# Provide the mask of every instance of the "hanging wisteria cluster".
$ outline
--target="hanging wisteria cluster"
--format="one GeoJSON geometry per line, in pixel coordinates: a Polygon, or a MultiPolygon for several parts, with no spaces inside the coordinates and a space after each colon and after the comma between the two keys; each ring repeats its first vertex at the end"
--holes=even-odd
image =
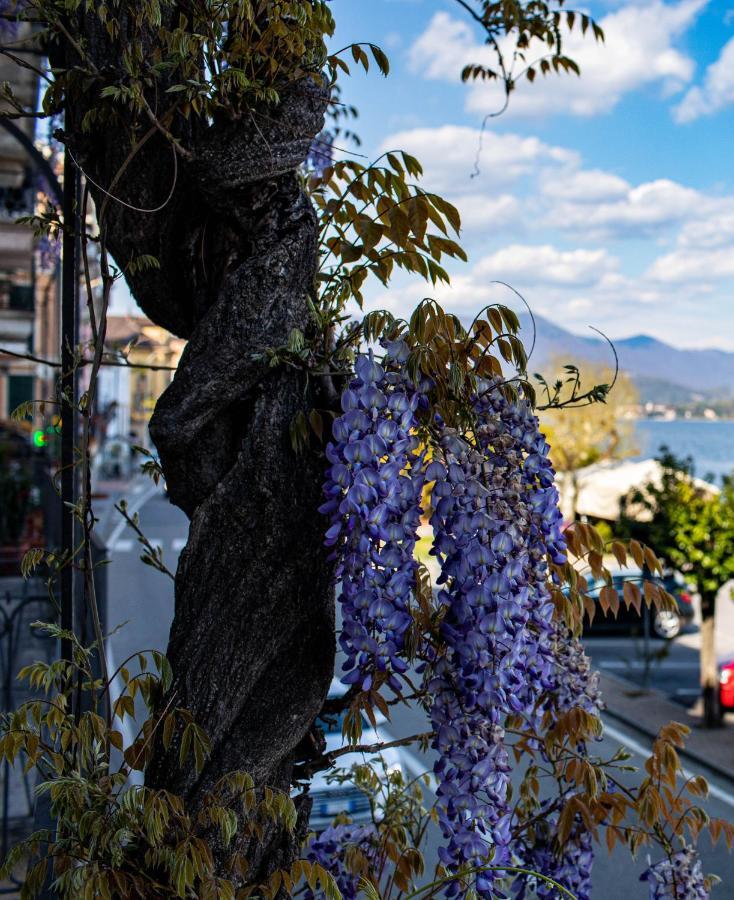
{"type": "MultiPolygon", "coordinates": [[[[409,605],[415,587],[416,563],[413,557],[424,481],[433,482],[434,552],[441,565],[439,604],[446,609],[440,630],[445,649],[430,661],[428,690],[433,699],[431,715],[439,757],[436,765],[441,827],[446,842],[439,854],[450,871],[488,859],[498,865],[510,859],[509,763],[503,725],[508,714],[534,715],[541,697],[554,687],[556,672],[553,636],[553,608],[547,586],[547,557],[562,563],[566,558],[547,444],[526,400],[508,401],[499,387],[482,381],[473,402],[476,419],[473,444],[437,419],[432,428],[438,436],[433,462],[424,467],[416,432],[423,394],[401,369],[409,353],[406,343],[390,343],[381,363],[370,354],[357,357],[356,375],[342,396],[343,415],[334,422],[323,511],[332,517],[326,543],[336,547],[343,619],[340,641],[346,656],[343,680],[369,690],[377,672],[386,672],[395,688],[395,674],[406,670],[400,655],[411,619],[409,605]]],[[[497,876],[488,871],[477,876],[477,890],[491,892],[497,876]]],[[[460,886],[452,882],[448,894],[456,893],[460,886]]]]}
{"type": "Polygon", "coordinates": [[[686,847],[673,853],[670,859],[667,858],[653,865],[641,876],[641,880],[648,882],[649,900],[708,900],[709,894],[706,888],[700,860],[695,847],[686,847]]]}
{"type": "MultiPolygon", "coordinates": [[[[510,859],[509,761],[503,726],[506,716],[517,713],[532,720],[538,712],[540,698],[555,687],[557,674],[553,637],[553,607],[547,585],[547,559],[566,561],[548,446],[527,403],[521,398],[511,403],[497,386],[481,381],[475,403],[474,444],[446,428],[439,442],[443,463],[430,466],[426,478],[436,481],[433,490],[434,551],[441,563],[439,602],[447,609],[441,630],[447,651],[437,663],[428,689],[434,699],[431,714],[439,758],[436,764],[441,826],[447,844],[439,850],[442,861],[451,871],[488,859],[498,866],[510,859]]],[[[488,894],[494,889],[497,873],[490,870],[477,876],[477,891],[488,894]]],[[[459,892],[455,882],[447,893],[459,892]]]]}
{"type": "Polygon", "coordinates": [[[413,432],[417,424],[416,414],[425,395],[399,370],[407,355],[407,346],[400,341],[389,344],[382,364],[369,355],[356,359],[356,376],[342,395],[343,415],[334,421],[333,440],[325,450],[330,464],[324,489],[327,499],[320,509],[332,517],[326,543],[335,547],[338,561],[336,575],[341,579],[342,629],[339,642],[346,656],[342,681],[369,690],[377,673],[385,673],[393,689],[401,690],[396,674],[406,672],[407,664],[401,656],[406,631],[412,623],[409,606],[416,584],[417,563],[414,558],[424,474],[418,439],[413,432]]]}
{"type": "MultiPolygon", "coordinates": [[[[581,900],[591,897],[592,838],[579,815],[562,847],[555,835],[561,810],[573,792],[570,788],[540,811],[541,829],[527,830],[514,820],[510,796],[510,747],[504,730],[509,716],[538,731],[543,721],[578,707],[595,716],[603,709],[598,680],[580,643],[556,616],[548,584],[558,576],[549,567],[566,563],[566,549],[548,445],[529,401],[520,393],[509,394],[498,381],[477,380],[470,402],[472,425],[457,430],[430,407],[434,383],[420,375],[418,382],[408,375],[409,345],[402,340],[384,343],[385,356],[359,355],[326,451],[329,463],[322,511],[331,517],[325,543],[333,547],[341,586],[343,681],[365,692],[386,682],[397,692],[406,671],[406,632],[415,626],[411,602],[416,590],[418,565],[414,557],[424,487],[431,491],[433,548],[441,570],[435,595],[436,625],[414,636],[433,728],[439,823],[444,841],[438,852],[446,871],[461,874],[442,887],[449,898],[472,889],[481,897],[502,897],[508,866],[519,866],[553,879],[581,900]]],[[[648,870],[652,899],[685,895],[659,892],[684,878],[692,891],[703,885],[700,866],[686,850],[648,870]]],[[[344,844],[356,840],[347,827],[328,829],[311,850],[341,860],[344,844]]],[[[514,876],[510,889],[514,898],[554,896],[555,887],[528,874],[514,876]]]]}

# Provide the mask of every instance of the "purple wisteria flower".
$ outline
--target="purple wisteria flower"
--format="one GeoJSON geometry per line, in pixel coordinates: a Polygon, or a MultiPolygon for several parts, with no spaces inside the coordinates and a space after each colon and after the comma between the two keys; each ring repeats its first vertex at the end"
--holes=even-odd
{"type": "Polygon", "coordinates": [[[24,0],[0,0],[0,39],[12,39],[17,37],[19,29],[19,21],[13,17],[17,16],[22,12],[25,5],[24,0]]]}
{"type": "MultiPolygon", "coordinates": [[[[509,760],[503,725],[508,714],[536,718],[540,698],[555,686],[555,661],[553,643],[553,607],[547,585],[547,557],[559,563],[565,560],[565,549],[547,444],[527,400],[508,401],[498,386],[481,382],[475,404],[474,444],[450,429],[445,429],[440,444],[443,461],[430,464],[425,479],[434,481],[434,552],[441,564],[439,601],[445,609],[441,632],[448,650],[435,664],[428,688],[434,698],[431,715],[436,735],[434,746],[440,755],[434,769],[438,780],[439,820],[446,844],[439,852],[442,861],[452,872],[468,865],[501,865],[510,859],[509,760]]],[[[476,891],[483,896],[498,896],[494,870],[476,875],[476,891]]],[[[453,882],[446,892],[450,896],[459,892],[459,885],[453,882]]]]}
{"type": "MultiPolygon", "coordinates": [[[[305,858],[312,863],[317,863],[331,873],[337,884],[343,900],[357,900],[359,889],[360,875],[349,870],[346,860],[349,852],[357,850],[369,862],[377,854],[377,833],[374,825],[369,824],[360,826],[349,824],[331,825],[313,838],[307,848],[305,858]]],[[[305,900],[314,900],[318,895],[313,893],[307,886],[304,892],[305,900]]]]}
{"type": "Polygon", "coordinates": [[[416,584],[417,563],[413,555],[420,518],[420,500],[424,479],[422,457],[414,430],[423,394],[398,370],[407,355],[407,346],[401,342],[389,343],[382,363],[371,354],[358,356],[355,365],[356,376],[342,395],[343,414],[333,425],[334,441],[328,444],[325,453],[330,464],[324,489],[327,500],[319,509],[330,516],[331,524],[326,535],[326,544],[334,547],[338,563],[335,575],[341,579],[342,629],[339,640],[346,656],[342,681],[368,691],[373,686],[375,673],[387,673],[389,684],[398,692],[401,686],[395,674],[405,672],[408,666],[402,655],[406,632],[411,624],[410,603],[416,584]]]}
{"type": "MultiPolygon", "coordinates": [[[[593,860],[592,838],[578,815],[574,821],[571,831],[562,849],[554,841],[557,823],[557,814],[550,811],[550,802],[544,805],[549,809],[547,818],[537,823],[533,830],[533,840],[515,848],[519,855],[518,865],[547,876],[566,888],[577,900],[590,900],[592,887],[591,879],[593,860]]],[[[535,876],[522,874],[516,877],[512,886],[513,900],[526,900],[532,897],[541,900],[555,900],[558,896],[558,891],[551,883],[535,876]]]]}
{"type": "Polygon", "coordinates": [[[577,707],[597,716],[601,714],[604,705],[599,684],[599,672],[592,669],[591,661],[585,652],[581,640],[574,636],[562,620],[556,619],[554,623],[554,631],[553,635],[556,665],[556,685],[549,698],[556,710],[565,712],[577,707]]]}
{"type": "Polygon", "coordinates": [[[671,856],[652,865],[643,873],[640,880],[648,882],[649,900],[708,900],[710,894],[706,888],[701,863],[695,848],[690,845],[674,852],[671,856]]]}
{"type": "Polygon", "coordinates": [[[315,137],[311,145],[306,161],[306,166],[318,175],[322,175],[325,169],[332,165],[334,161],[334,150],[333,145],[334,137],[330,132],[325,130],[315,137]]]}

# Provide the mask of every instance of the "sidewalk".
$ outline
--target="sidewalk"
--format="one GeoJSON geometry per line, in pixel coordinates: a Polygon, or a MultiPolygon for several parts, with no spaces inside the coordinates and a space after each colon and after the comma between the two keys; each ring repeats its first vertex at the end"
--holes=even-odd
{"type": "Polygon", "coordinates": [[[702,729],[700,717],[693,712],[670,700],[660,692],[652,689],[642,692],[635,684],[617,676],[600,674],[600,685],[607,708],[605,715],[618,720],[629,728],[653,740],[661,728],[670,721],[676,721],[689,727],[691,731],[681,755],[696,766],[704,767],[723,778],[734,781],[734,736],[730,725],[717,729],[702,729]]]}

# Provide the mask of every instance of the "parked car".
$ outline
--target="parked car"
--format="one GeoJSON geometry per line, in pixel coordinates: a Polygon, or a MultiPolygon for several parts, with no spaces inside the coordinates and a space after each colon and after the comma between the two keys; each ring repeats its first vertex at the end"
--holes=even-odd
{"type": "Polygon", "coordinates": [[[720,664],[719,669],[719,689],[720,705],[723,710],[734,710],[734,659],[730,659],[720,664]]]}
{"type": "MultiPolygon", "coordinates": [[[[365,823],[373,820],[368,796],[350,783],[339,784],[327,780],[328,772],[318,772],[312,780],[310,792],[313,802],[310,825],[316,831],[326,828],[339,813],[346,813],[355,824],[365,823]]],[[[316,719],[324,732],[327,752],[339,749],[345,742],[342,736],[342,727],[345,713],[316,719]]],[[[387,720],[376,711],[376,729],[363,716],[361,744],[374,744],[388,739],[380,731],[380,727],[387,720]]],[[[367,762],[374,757],[364,753],[350,753],[338,758],[339,768],[349,769],[353,765],[367,762]]],[[[388,771],[402,768],[399,748],[389,748],[381,754],[388,771]]],[[[333,679],[327,699],[334,699],[344,695],[346,688],[337,679],[333,679]]]]}
{"type": "MultiPolygon", "coordinates": [[[[650,608],[649,613],[651,634],[665,640],[670,640],[676,637],[685,625],[690,624],[694,617],[693,596],[691,588],[679,572],[672,572],[662,577],[646,574],[638,568],[610,568],[613,584],[621,598],[625,582],[630,581],[638,585],[642,591],[643,581],[648,580],[662,587],[676,599],[678,611],[650,608]]],[[[608,631],[643,633],[646,608],[644,601],[640,613],[633,607],[627,607],[626,603],[621,602],[616,617],[611,610],[605,613],[600,606],[597,606],[593,622],[589,624],[588,615],[584,619],[584,633],[590,635],[608,631]]],[[[601,591],[606,582],[599,579],[590,579],[589,595],[598,601],[601,591]]]]}

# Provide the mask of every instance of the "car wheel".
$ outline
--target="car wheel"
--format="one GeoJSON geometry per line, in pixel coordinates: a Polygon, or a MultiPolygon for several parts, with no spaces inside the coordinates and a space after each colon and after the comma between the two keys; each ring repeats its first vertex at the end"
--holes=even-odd
{"type": "Polygon", "coordinates": [[[678,636],[681,630],[681,619],[678,613],[668,610],[661,610],[656,613],[653,622],[653,628],[656,635],[661,638],[666,640],[670,640],[678,636]]]}

